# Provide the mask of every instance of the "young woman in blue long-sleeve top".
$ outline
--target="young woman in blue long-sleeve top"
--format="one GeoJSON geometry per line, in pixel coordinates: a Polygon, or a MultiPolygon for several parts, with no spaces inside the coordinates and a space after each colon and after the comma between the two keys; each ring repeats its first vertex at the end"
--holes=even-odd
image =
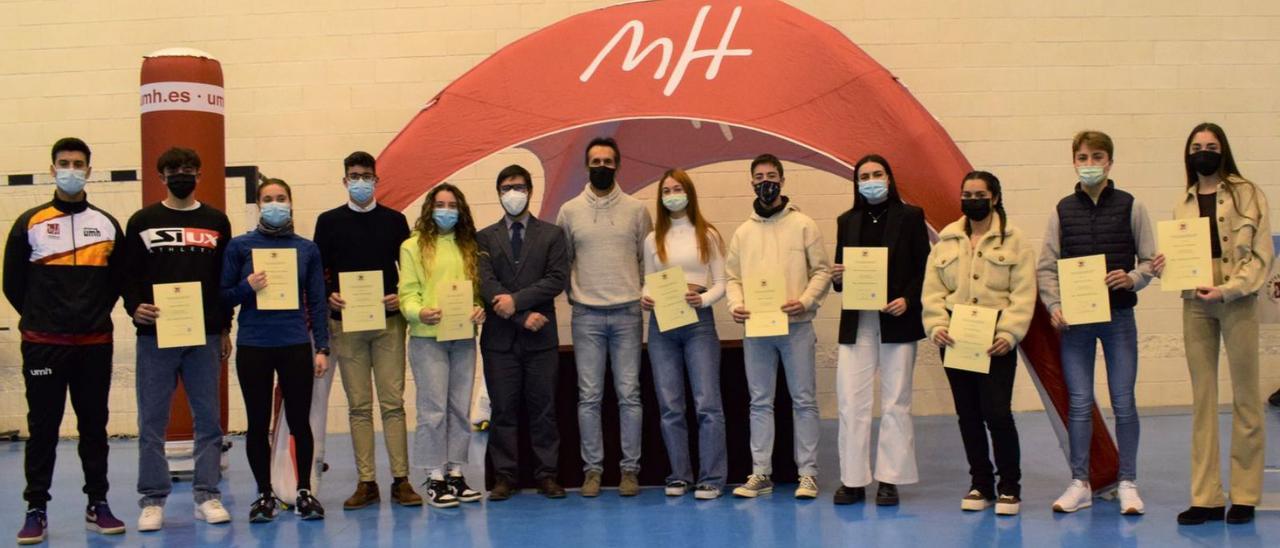
{"type": "Polygon", "coordinates": [[[328,367],[328,314],[321,260],[317,245],[293,232],[291,189],[280,179],[270,179],[258,186],[257,199],[261,214],[258,226],[249,233],[233,238],[226,249],[221,281],[221,297],[228,307],[240,306],[236,366],[247,417],[246,452],[260,495],[250,508],[250,522],[273,521],[279,505],[271,487],[270,450],[268,435],[275,377],[279,379],[286,419],[294,440],[298,487],[295,504],[301,519],[322,519],[325,511],[310,492],[313,440],[309,422],[313,378],[324,374],[328,367]],[[272,284],[265,271],[253,264],[253,249],[296,249],[299,296],[299,307],[291,310],[260,310],[256,293],[272,284]]]}

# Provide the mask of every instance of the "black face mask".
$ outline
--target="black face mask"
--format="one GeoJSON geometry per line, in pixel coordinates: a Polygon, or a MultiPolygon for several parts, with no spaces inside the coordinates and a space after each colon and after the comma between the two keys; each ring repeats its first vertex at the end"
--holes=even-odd
{"type": "Polygon", "coordinates": [[[962,199],[961,208],[964,215],[972,221],[981,221],[989,217],[992,208],[990,200],[985,198],[975,198],[971,199],[962,199]]]}
{"type": "Polygon", "coordinates": [[[605,190],[610,188],[614,183],[614,177],[616,172],[615,168],[603,166],[593,166],[589,168],[589,179],[592,186],[600,190],[605,190]]]}
{"type": "Polygon", "coordinates": [[[779,195],[781,188],[781,183],[773,181],[765,181],[754,186],[754,190],[761,203],[766,206],[772,205],[779,195]]]}
{"type": "Polygon", "coordinates": [[[178,199],[183,200],[190,196],[194,190],[196,185],[196,175],[181,173],[166,176],[166,184],[171,193],[178,199]]]}
{"type": "Polygon", "coordinates": [[[1187,160],[1191,168],[1197,173],[1203,176],[1208,176],[1218,172],[1222,160],[1222,156],[1219,152],[1208,150],[1201,150],[1188,156],[1187,160]]]}

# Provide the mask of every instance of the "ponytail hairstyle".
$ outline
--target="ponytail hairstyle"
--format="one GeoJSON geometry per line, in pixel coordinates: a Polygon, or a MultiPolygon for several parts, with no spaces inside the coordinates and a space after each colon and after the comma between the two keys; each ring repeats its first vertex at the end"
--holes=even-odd
{"type": "Polygon", "coordinates": [[[438,194],[445,191],[452,193],[456,199],[459,215],[457,223],[452,231],[463,260],[465,273],[474,286],[478,286],[477,263],[478,247],[475,228],[470,209],[461,190],[449,183],[440,183],[428,193],[423,203],[420,216],[416,221],[414,229],[417,235],[424,269],[430,270],[434,263],[435,244],[440,232],[433,218],[434,203],[438,194]]]}
{"type": "Polygon", "coordinates": [[[1233,153],[1223,129],[1217,124],[1209,122],[1203,122],[1194,127],[1188,137],[1183,149],[1188,188],[1198,184],[1198,175],[1191,164],[1190,155],[1190,147],[1196,134],[1207,131],[1214,135],[1220,146],[1220,153],[1222,158],[1217,174],[1232,197],[1234,207],[1238,215],[1245,217],[1244,212],[1240,208],[1240,196],[1239,192],[1243,189],[1248,189],[1255,200],[1257,191],[1253,183],[1241,175],[1234,159],[1233,153]]]}
{"type": "MultiPolygon", "coordinates": [[[[680,169],[669,169],[659,180],[659,186],[669,178],[679,182],[688,198],[688,204],[684,210],[695,230],[695,235],[700,261],[704,264],[709,264],[712,256],[712,248],[723,257],[724,246],[722,237],[716,228],[708,222],[700,213],[696,191],[693,181],[685,171],[680,169]]],[[[657,196],[657,221],[655,227],[655,245],[659,261],[665,264],[667,260],[665,237],[671,226],[671,214],[662,203],[662,193],[660,187],[657,196]]]]}
{"type": "MultiPolygon", "coordinates": [[[[995,175],[987,171],[975,170],[966,174],[962,180],[962,188],[964,182],[971,180],[978,180],[983,181],[992,197],[995,201],[993,207],[994,212],[998,215],[999,221],[1000,242],[1004,244],[1007,216],[1004,207],[1003,198],[1000,181],[995,175]]],[[[969,219],[966,216],[964,228],[966,235],[971,235],[971,228],[969,219]]]]}

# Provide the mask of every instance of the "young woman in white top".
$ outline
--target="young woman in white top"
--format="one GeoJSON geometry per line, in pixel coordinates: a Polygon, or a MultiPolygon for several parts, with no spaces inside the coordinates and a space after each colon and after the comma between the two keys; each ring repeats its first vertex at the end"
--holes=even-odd
{"type": "MultiPolygon", "coordinates": [[[[645,275],[675,268],[682,270],[687,286],[684,300],[696,314],[696,322],[662,331],[656,313],[651,314],[648,329],[648,349],[661,416],[662,433],[670,460],[671,472],[667,479],[666,492],[667,496],[683,496],[694,480],[689,457],[685,391],[685,375],[691,386],[698,423],[699,468],[695,497],[702,500],[719,498],[724,487],[727,467],[725,443],[725,429],[720,390],[720,347],[711,306],[725,295],[724,243],[718,231],[701,215],[693,182],[683,170],[676,169],[665,172],[660,184],[656,229],[644,241],[645,275]]],[[[647,283],[641,303],[643,309],[653,311],[655,303],[647,283]]]]}

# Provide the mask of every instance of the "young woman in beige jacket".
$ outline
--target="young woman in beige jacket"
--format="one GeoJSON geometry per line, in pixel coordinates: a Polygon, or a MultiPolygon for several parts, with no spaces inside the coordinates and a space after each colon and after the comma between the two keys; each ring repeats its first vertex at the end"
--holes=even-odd
{"type": "Polygon", "coordinates": [[[930,339],[941,347],[943,354],[954,341],[948,334],[951,311],[958,303],[1000,310],[992,343],[987,355],[992,357],[988,374],[947,368],[946,372],[953,396],[971,476],[971,488],[962,501],[962,510],[981,511],[995,503],[997,515],[1016,515],[1020,505],[1020,445],[1010,406],[1016,365],[1016,348],[1029,327],[1036,299],[1036,255],[1019,230],[1007,224],[999,180],[991,173],[975,170],[964,177],[961,198],[963,217],[944,228],[928,258],[922,294],[924,328],[930,339]],[[997,470],[990,464],[986,430],[990,430],[997,470]]]}
{"type": "MultiPolygon", "coordinates": [[[[1203,123],[1192,129],[1183,152],[1187,181],[1183,195],[1174,209],[1175,219],[1209,218],[1214,284],[1183,292],[1183,322],[1185,353],[1190,373],[1193,395],[1193,421],[1191,487],[1192,506],[1177,516],[1179,524],[1192,525],[1225,518],[1228,523],[1250,523],[1262,491],[1265,441],[1263,406],[1259,384],[1259,328],[1257,316],[1257,293],[1264,283],[1274,259],[1267,198],[1260,188],[1240,175],[1224,131],[1214,123],[1203,123]],[[1225,341],[1231,376],[1233,399],[1233,430],[1231,438],[1230,512],[1226,511],[1220,472],[1218,429],[1218,359],[1221,341],[1225,341]]],[[[1164,257],[1160,254],[1152,264],[1157,274],[1163,273],[1164,257]]]]}

